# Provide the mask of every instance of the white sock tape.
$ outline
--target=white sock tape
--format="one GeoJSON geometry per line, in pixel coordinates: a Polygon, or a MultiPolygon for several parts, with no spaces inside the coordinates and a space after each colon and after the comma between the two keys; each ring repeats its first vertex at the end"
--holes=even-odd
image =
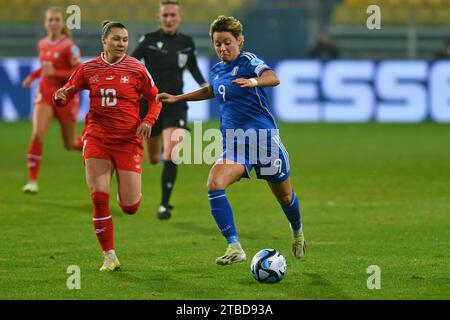
{"type": "Polygon", "coordinates": [[[254,78],[250,78],[249,81],[251,82],[251,86],[254,87],[258,86],[258,81],[254,78]]]}

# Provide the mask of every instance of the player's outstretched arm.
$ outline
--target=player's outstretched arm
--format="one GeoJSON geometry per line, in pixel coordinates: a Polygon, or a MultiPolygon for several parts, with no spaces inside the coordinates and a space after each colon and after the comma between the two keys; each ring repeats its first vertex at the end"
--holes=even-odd
{"type": "Polygon", "coordinates": [[[32,76],[28,76],[23,80],[22,85],[22,87],[25,88],[31,88],[31,87],[33,80],[31,77],[32,76]]]}
{"type": "Polygon", "coordinates": [[[273,70],[267,70],[262,73],[260,77],[248,79],[243,78],[239,78],[232,81],[232,82],[237,84],[241,86],[243,88],[250,88],[258,86],[263,87],[269,87],[276,86],[280,84],[280,80],[278,78],[276,74],[273,70]]]}
{"type": "Polygon", "coordinates": [[[31,73],[23,80],[22,85],[25,88],[30,88],[32,84],[33,81],[41,76],[41,68],[38,69],[31,73]]]}
{"type": "Polygon", "coordinates": [[[88,88],[84,81],[83,70],[83,63],[76,68],[76,69],[69,79],[67,83],[61,88],[56,91],[53,95],[53,101],[56,106],[63,106],[73,99],[74,95],[83,89],[88,89],[88,88]]]}
{"type": "Polygon", "coordinates": [[[184,101],[197,101],[210,99],[214,97],[214,94],[210,86],[206,86],[194,91],[180,95],[176,95],[176,96],[166,93],[162,93],[158,94],[156,98],[158,102],[169,103],[174,103],[184,101]]]}
{"type": "Polygon", "coordinates": [[[74,85],[67,87],[63,87],[59,89],[55,92],[53,97],[54,101],[57,106],[61,106],[67,104],[73,96],[73,92],[75,89],[75,85],[74,85]]]}

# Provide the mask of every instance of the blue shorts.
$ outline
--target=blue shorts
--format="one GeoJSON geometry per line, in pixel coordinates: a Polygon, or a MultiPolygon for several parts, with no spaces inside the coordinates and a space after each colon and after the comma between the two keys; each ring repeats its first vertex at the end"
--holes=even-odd
{"type": "Polygon", "coordinates": [[[245,166],[246,171],[243,176],[245,178],[250,178],[250,171],[254,168],[258,179],[263,179],[271,183],[277,184],[286,180],[290,175],[290,165],[288,152],[282,143],[279,135],[271,137],[270,141],[262,143],[240,143],[235,141],[228,145],[224,138],[223,147],[224,152],[221,157],[223,159],[228,159],[245,166]]]}

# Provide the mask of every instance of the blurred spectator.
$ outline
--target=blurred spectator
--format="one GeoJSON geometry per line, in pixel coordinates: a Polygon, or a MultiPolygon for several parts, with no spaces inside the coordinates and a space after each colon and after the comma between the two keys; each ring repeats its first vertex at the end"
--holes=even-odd
{"type": "Polygon", "coordinates": [[[332,42],[328,34],[321,34],[318,39],[314,46],[309,49],[307,53],[307,58],[326,60],[331,59],[335,59],[339,58],[339,53],[337,48],[332,42]]]}
{"type": "Polygon", "coordinates": [[[447,39],[443,46],[440,50],[436,55],[436,59],[450,59],[450,38],[448,39],[447,39]]]}

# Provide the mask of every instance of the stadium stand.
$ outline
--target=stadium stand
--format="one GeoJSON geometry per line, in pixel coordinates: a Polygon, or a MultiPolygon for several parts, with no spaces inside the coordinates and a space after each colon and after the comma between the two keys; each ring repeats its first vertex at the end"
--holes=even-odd
{"type": "MultiPolygon", "coordinates": [[[[299,58],[305,56],[307,47],[314,43],[319,33],[328,33],[336,44],[343,58],[413,58],[432,59],[450,34],[448,30],[450,22],[450,0],[270,0],[181,0],[184,21],[181,30],[192,35],[196,42],[199,54],[214,56],[208,35],[209,23],[220,14],[235,15],[245,24],[246,45],[268,57],[276,57],[281,54],[285,57],[299,58]],[[380,6],[382,30],[368,30],[366,26],[367,7],[373,4],[380,6]]],[[[120,20],[126,24],[130,32],[130,47],[133,48],[141,35],[158,27],[155,18],[158,7],[159,0],[127,0],[125,7],[122,0],[81,0],[77,1],[55,0],[49,3],[43,0],[0,0],[0,38],[0,56],[15,56],[34,55],[37,40],[45,34],[43,26],[43,13],[48,6],[56,5],[64,8],[75,2],[81,9],[82,31],[74,30],[74,39],[80,46],[84,55],[96,55],[101,49],[99,41],[99,27],[102,20],[120,20]]]]}
{"type": "MultiPolygon", "coordinates": [[[[81,10],[82,31],[74,31],[74,38],[83,50],[84,54],[91,55],[97,54],[101,47],[98,42],[99,32],[99,26],[103,20],[120,20],[130,29],[130,46],[133,47],[138,38],[143,34],[157,27],[155,18],[160,0],[127,0],[125,7],[122,0],[110,0],[106,2],[102,0],[83,0],[79,1],[55,0],[49,2],[41,0],[0,0],[0,36],[3,40],[0,44],[0,56],[8,56],[33,55],[35,51],[35,46],[38,39],[44,35],[43,20],[45,9],[51,6],[59,6],[65,8],[72,4],[78,5],[81,10]]],[[[238,9],[242,9],[244,2],[240,0],[211,0],[207,1],[197,0],[181,0],[183,11],[183,30],[193,35],[198,41],[198,50],[200,54],[210,54],[210,44],[208,34],[208,28],[211,20],[220,14],[231,15],[238,9]]]]}
{"type": "MultiPolygon", "coordinates": [[[[110,0],[106,3],[101,0],[80,0],[76,4],[81,8],[84,22],[89,23],[95,23],[102,19],[114,19],[126,22],[131,21],[144,23],[148,21],[149,16],[153,17],[155,12],[158,7],[159,0],[127,0],[125,7],[123,0],[110,0]],[[142,12],[151,12],[149,15],[142,14],[142,12]]],[[[0,12],[0,21],[10,23],[34,23],[36,20],[40,21],[41,13],[50,5],[66,7],[74,3],[74,1],[60,0],[55,0],[50,3],[40,0],[1,0],[0,5],[2,9],[0,12]]],[[[195,0],[184,0],[182,3],[185,20],[189,23],[206,22],[210,21],[212,13],[223,14],[230,14],[233,10],[238,9],[242,6],[243,1],[239,0],[211,0],[207,1],[195,0]]]]}
{"type": "Polygon", "coordinates": [[[344,57],[355,58],[372,57],[382,59],[387,57],[392,58],[413,58],[432,59],[444,40],[449,36],[448,28],[450,23],[450,0],[344,0],[336,5],[332,13],[328,30],[340,49],[344,57]],[[367,30],[366,25],[366,20],[368,16],[366,12],[368,6],[375,4],[381,8],[381,20],[382,26],[381,30],[367,30]]]}

